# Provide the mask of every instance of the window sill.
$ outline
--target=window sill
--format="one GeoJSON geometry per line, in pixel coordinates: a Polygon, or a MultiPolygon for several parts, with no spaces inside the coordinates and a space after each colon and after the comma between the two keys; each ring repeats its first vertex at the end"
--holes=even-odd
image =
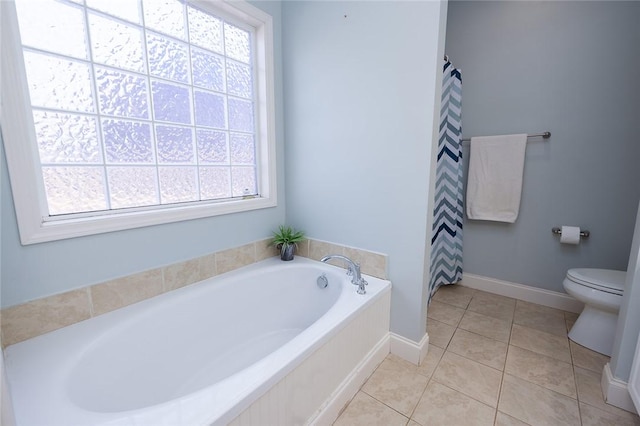
{"type": "Polygon", "coordinates": [[[25,229],[20,229],[21,243],[25,245],[117,231],[189,220],[240,212],[275,207],[277,203],[275,197],[269,198],[258,198],[247,200],[235,200],[216,203],[192,205],[162,209],[131,211],[119,213],[112,213],[102,216],[93,216],[45,221],[41,219],[35,220],[25,229]]]}

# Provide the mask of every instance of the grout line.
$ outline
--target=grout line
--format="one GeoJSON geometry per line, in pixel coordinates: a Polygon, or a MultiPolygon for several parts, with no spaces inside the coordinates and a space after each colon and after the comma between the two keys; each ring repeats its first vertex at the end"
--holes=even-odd
{"type": "Polygon", "coordinates": [[[394,408],[390,406],[386,403],[380,400],[374,396],[370,394],[363,389],[361,387],[360,391],[361,391],[378,402],[389,408],[394,411],[406,418],[408,419],[407,424],[409,420],[412,420],[408,416],[394,408]]]}

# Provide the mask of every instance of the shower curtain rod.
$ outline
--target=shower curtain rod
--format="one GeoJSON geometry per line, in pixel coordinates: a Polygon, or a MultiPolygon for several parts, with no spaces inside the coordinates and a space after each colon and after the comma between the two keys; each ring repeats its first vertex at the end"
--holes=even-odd
{"type": "MultiPolygon", "coordinates": [[[[546,139],[550,138],[551,134],[551,132],[547,131],[546,132],[530,134],[527,135],[527,138],[538,137],[543,137],[541,138],[546,139]]],[[[462,142],[470,142],[471,138],[464,138],[463,137],[462,142]]]]}

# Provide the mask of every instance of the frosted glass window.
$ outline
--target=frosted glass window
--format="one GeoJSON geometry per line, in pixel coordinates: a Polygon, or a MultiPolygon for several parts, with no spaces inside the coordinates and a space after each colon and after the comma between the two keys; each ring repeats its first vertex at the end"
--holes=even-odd
{"type": "Polygon", "coordinates": [[[95,79],[98,90],[100,111],[104,115],[120,116],[134,118],[148,118],[149,114],[148,107],[148,97],[147,80],[139,76],[107,68],[95,67],[95,73],[96,77],[95,79]]]}
{"type": "Polygon", "coordinates": [[[229,164],[228,144],[227,140],[228,136],[227,132],[203,129],[197,131],[197,142],[198,146],[199,162],[203,164],[229,164]]]}
{"type": "Polygon", "coordinates": [[[242,164],[251,165],[255,164],[255,145],[253,135],[246,134],[230,133],[230,146],[231,160],[232,164],[242,164]]]}
{"type": "Polygon", "coordinates": [[[222,35],[223,24],[221,20],[209,14],[189,6],[188,8],[189,30],[190,42],[194,44],[214,52],[220,53],[224,53],[224,43],[222,35]]]}
{"type": "Polygon", "coordinates": [[[160,191],[160,195],[162,203],[172,203],[196,201],[198,198],[197,175],[197,167],[159,167],[160,191]]]}
{"type": "Polygon", "coordinates": [[[163,33],[181,39],[186,39],[185,24],[185,15],[183,2],[176,0],[143,0],[145,22],[146,26],[163,33]]]}
{"type": "Polygon", "coordinates": [[[229,57],[245,63],[250,63],[250,34],[246,31],[225,22],[224,27],[225,45],[226,53],[229,57]]]}
{"type": "Polygon", "coordinates": [[[191,107],[190,90],[186,87],[158,81],[152,81],[152,85],[154,112],[154,116],[156,120],[187,124],[191,123],[191,107]]]}
{"type": "Polygon", "coordinates": [[[247,132],[253,132],[254,128],[253,105],[251,102],[233,98],[229,98],[228,103],[229,129],[247,132]]]}
{"type": "MultiPolygon", "coordinates": [[[[240,13],[235,24],[211,12],[207,3],[195,5],[183,0],[16,0],[18,20],[40,168],[49,211],[51,216],[231,198],[259,194],[258,163],[263,164],[257,156],[256,107],[261,105],[254,88],[258,80],[253,49],[255,32],[238,26],[245,12],[240,13]]],[[[252,20],[245,23],[250,30],[252,20]]]]}
{"type": "Polygon", "coordinates": [[[227,78],[228,92],[229,94],[245,98],[251,98],[252,94],[252,87],[253,85],[251,67],[231,61],[227,61],[227,78]]]}
{"type": "Polygon", "coordinates": [[[224,97],[220,95],[206,92],[196,91],[195,94],[196,122],[197,125],[212,127],[223,128],[225,127],[225,106],[224,97]]]}
{"type": "Polygon", "coordinates": [[[156,167],[109,167],[107,170],[111,207],[114,209],[154,205],[159,204],[158,196],[157,171],[156,167]]]}
{"type": "Polygon", "coordinates": [[[147,48],[150,73],[155,76],[183,83],[188,83],[190,79],[188,50],[188,46],[182,43],[177,42],[167,37],[151,33],[147,33],[147,48]]]}
{"type": "Polygon", "coordinates": [[[127,0],[86,0],[88,6],[122,19],[138,24],[140,23],[140,10],[138,2],[127,0]]]}
{"type": "Polygon", "coordinates": [[[224,58],[221,56],[213,54],[192,47],[191,53],[192,57],[193,75],[193,79],[194,85],[221,92],[224,91],[225,86],[224,63],[224,58]]]}
{"type": "Polygon", "coordinates": [[[134,26],[128,25],[89,12],[89,19],[92,47],[93,61],[115,67],[140,72],[144,72],[142,33],[142,29],[134,26]]]}
{"type": "Polygon", "coordinates": [[[108,163],[153,163],[153,158],[150,124],[144,123],[119,120],[103,120],[102,125],[104,140],[104,144],[108,163]]]}
{"type": "Polygon", "coordinates": [[[257,194],[256,190],[255,167],[232,167],[232,196],[238,197],[257,194]]]}
{"type": "Polygon", "coordinates": [[[193,130],[190,128],[173,126],[157,125],[156,132],[158,159],[159,163],[195,163],[193,136],[193,130]]]}
{"type": "Polygon", "coordinates": [[[94,112],[94,107],[92,91],[90,70],[88,64],[37,53],[25,51],[24,56],[32,107],[45,107],[62,110],[84,112],[94,112]]]}
{"type": "Polygon", "coordinates": [[[224,198],[231,198],[231,182],[230,169],[227,167],[200,167],[200,189],[202,200],[208,200],[224,198]]]}
{"type": "Polygon", "coordinates": [[[35,110],[33,114],[40,159],[43,164],[52,163],[71,163],[102,164],[101,146],[98,139],[97,124],[97,119],[91,116],[35,110]]]}
{"type": "Polygon", "coordinates": [[[47,195],[49,214],[54,215],[73,213],[80,211],[97,211],[106,209],[105,184],[102,167],[46,167],[42,168],[45,190],[47,195]]]}
{"type": "Polygon", "coordinates": [[[29,3],[34,0],[17,0],[16,6],[21,24],[20,28],[22,41],[24,45],[51,52],[83,59],[87,58],[85,19],[82,8],[67,5],[51,0],[40,0],[37,7],[30,7],[29,3]],[[60,17],[56,22],[51,22],[51,16],[60,17]]]}

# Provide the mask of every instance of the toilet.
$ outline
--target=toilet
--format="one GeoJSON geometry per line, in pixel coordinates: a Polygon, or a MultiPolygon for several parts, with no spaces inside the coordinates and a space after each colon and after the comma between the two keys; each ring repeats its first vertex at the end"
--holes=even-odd
{"type": "Polygon", "coordinates": [[[586,305],[568,335],[571,340],[583,346],[607,356],[611,356],[619,309],[622,303],[626,272],[614,270],[580,268],[569,270],[563,282],[563,286],[567,293],[586,305]]]}

